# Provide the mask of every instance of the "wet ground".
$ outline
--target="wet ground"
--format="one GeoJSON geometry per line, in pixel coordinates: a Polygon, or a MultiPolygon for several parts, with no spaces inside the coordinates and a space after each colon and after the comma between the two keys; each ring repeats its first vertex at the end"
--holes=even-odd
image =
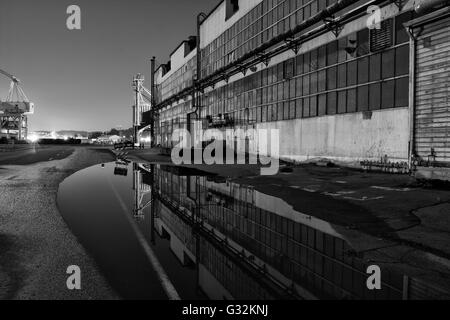
{"type": "MultiPolygon", "coordinates": [[[[157,163],[131,163],[120,161],[95,166],[79,172],[65,180],[61,185],[58,197],[58,205],[68,225],[96,259],[112,285],[124,298],[145,298],[155,299],[179,297],[185,299],[427,299],[449,298],[449,271],[444,248],[429,247],[418,239],[411,241],[403,238],[401,232],[423,227],[420,217],[407,211],[416,204],[391,205],[391,210],[385,212],[386,219],[370,209],[368,203],[388,197],[390,193],[385,191],[404,193],[417,190],[414,186],[393,188],[380,176],[365,193],[349,189],[363,187],[357,176],[340,169],[295,168],[291,175],[298,176],[295,170],[306,171],[316,179],[321,176],[331,177],[340,190],[321,192],[319,184],[304,186],[306,175],[295,183],[286,176],[282,182],[275,177],[258,180],[257,176],[233,179],[200,169],[161,164],[159,158],[157,163]],[[370,264],[381,267],[382,279],[381,290],[369,290],[367,286],[367,268],[370,264]]],[[[434,196],[445,196],[446,192],[435,191],[434,196]]],[[[445,206],[441,211],[440,215],[445,215],[445,206]]]]}
{"type": "Polygon", "coordinates": [[[47,148],[31,149],[0,154],[0,298],[110,299],[114,298],[157,299],[450,299],[450,191],[421,184],[408,176],[370,173],[339,167],[324,167],[312,165],[288,166],[284,164],[277,176],[263,177],[259,175],[259,167],[250,165],[172,166],[169,158],[153,150],[118,152],[117,160],[108,149],[57,146],[47,148]],[[70,292],[66,287],[66,267],[73,264],[81,267],[83,290],[70,292]],[[377,265],[381,271],[381,290],[369,290],[367,286],[367,267],[377,265]],[[19,162],[23,165],[10,165],[19,162]]]}

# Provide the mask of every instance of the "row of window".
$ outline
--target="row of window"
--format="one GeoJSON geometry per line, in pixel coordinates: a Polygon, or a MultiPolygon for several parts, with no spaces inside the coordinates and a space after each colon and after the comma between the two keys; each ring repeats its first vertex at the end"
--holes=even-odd
{"type": "Polygon", "coordinates": [[[339,45],[335,42],[288,60],[207,93],[203,98],[202,105],[204,107],[202,117],[210,115],[229,114],[230,118],[258,122],[273,121],[331,114],[363,111],[397,107],[404,107],[408,105],[409,46],[405,43],[376,53],[362,55],[355,58],[344,57],[340,58],[339,51],[333,49],[339,45]]]}
{"type": "Polygon", "coordinates": [[[196,71],[196,57],[193,57],[182,67],[177,70],[172,74],[156,88],[156,102],[159,103],[182,91],[184,89],[192,86],[194,78],[196,71]]]}
{"type": "Polygon", "coordinates": [[[257,5],[211,43],[202,50],[202,77],[210,74],[219,68],[239,58],[245,54],[271,39],[293,28],[300,23],[324,9],[336,0],[265,0],[257,5]]]}

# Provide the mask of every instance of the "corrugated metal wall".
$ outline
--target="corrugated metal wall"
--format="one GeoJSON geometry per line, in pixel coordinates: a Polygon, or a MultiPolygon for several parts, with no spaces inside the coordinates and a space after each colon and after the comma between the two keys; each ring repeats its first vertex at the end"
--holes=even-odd
{"type": "Polygon", "coordinates": [[[442,162],[450,162],[450,16],[426,25],[417,40],[416,47],[416,72],[415,127],[415,148],[417,155],[426,160],[427,160],[433,148],[436,156],[435,160],[442,162]]]}

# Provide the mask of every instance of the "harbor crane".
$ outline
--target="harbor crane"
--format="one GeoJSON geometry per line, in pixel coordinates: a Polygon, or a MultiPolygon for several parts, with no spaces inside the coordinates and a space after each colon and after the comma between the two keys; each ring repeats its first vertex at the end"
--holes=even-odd
{"type": "Polygon", "coordinates": [[[133,141],[135,146],[140,146],[140,135],[146,130],[152,127],[152,123],[143,125],[142,117],[142,113],[152,110],[152,95],[150,90],[146,88],[143,84],[145,80],[143,74],[137,74],[133,79],[132,85],[135,95],[134,99],[135,103],[133,107],[133,126],[134,132],[133,136],[135,141],[133,141]]]}
{"type": "Polygon", "coordinates": [[[30,102],[20,85],[20,80],[13,75],[1,69],[0,68],[0,73],[11,80],[8,95],[5,101],[0,101],[0,136],[6,136],[7,139],[14,138],[18,140],[23,140],[27,138],[28,128],[27,119],[27,115],[34,113],[34,104],[30,102]]]}

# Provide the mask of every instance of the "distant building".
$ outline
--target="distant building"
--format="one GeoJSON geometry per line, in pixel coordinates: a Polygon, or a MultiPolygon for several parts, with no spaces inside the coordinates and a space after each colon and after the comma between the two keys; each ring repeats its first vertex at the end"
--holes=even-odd
{"type": "Polygon", "coordinates": [[[103,144],[113,144],[118,142],[122,139],[120,136],[116,135],[104,135],[97,138],[96,143],[103,144]]]}

